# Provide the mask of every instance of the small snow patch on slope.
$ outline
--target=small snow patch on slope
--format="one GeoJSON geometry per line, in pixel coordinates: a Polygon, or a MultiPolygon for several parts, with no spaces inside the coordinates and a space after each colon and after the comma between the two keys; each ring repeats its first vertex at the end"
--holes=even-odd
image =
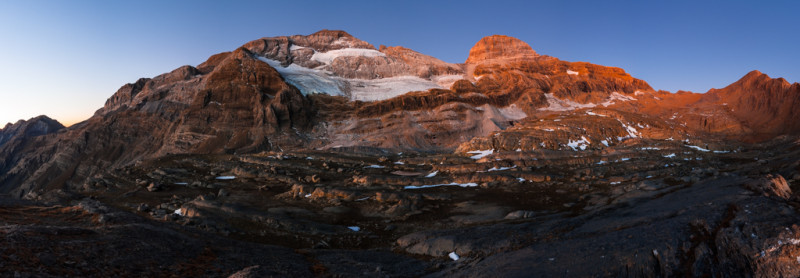
{"type": "Polygon", "coordinates": [[[479,150],[466,152],[470,154],[476,154],[474,155],[469,158],[474,159],[480,159],[489,155],[493,153],[494,151],[494,149],[491,149],[487,150],[479,150]]]}
{"type": "Polygon", "coordinates": [[[578,149],[582,150],[586,150],[587,147],[590,143],[588,139],[583,136],[582,136],[580,140],[574,141],[570,139],[568,144],[566,144],[574,150],[572,151],[577,151],[578,149]]]}
{"type": "Polygon", "coordinates": [[[570,75],[579,75],[579,72],[575,71],[574,71],[567,69],[566,73],[570,75]]]}
{"type": "Polygon", "coordinates": [[[543,108],[539,108],[538,110],[545,111],[568,111],[583,108],[591,108],[597,106],[593,103],[583,104],[567,99],[563,100],[556,97],[552,94],[546,92],[545,96],[548,103],[548,107],[543,108]]]}
{"type": "Polygon", "coordinates": [[[439,184],[431,185],[411,186],[405,186],[404,189],[419,189],[430,188],[446,186],[457,186],[465,188],[468,187],[476,187],[479,185],[476,183],[462,183],[464,184],[458,183],[451,183],[447,184],[439,184]]]}
{"type": "Polygon", "coordinates": [[[613,92],[606,100],[606,101],[601,104],[605,107],[609,106],[614,104],[616,100],[627,102],[628,101],[635,101],[636,99],[632,97],[624,95],[621,94],[617,92],[613,92]]]}
{"type": "Polygon", "coordinates": [[[708,152],[711,150],[707,149],[697,146],[689,145],[687,146],[686,147],[694,149],[700,151],[704,152],[708,152]]]}

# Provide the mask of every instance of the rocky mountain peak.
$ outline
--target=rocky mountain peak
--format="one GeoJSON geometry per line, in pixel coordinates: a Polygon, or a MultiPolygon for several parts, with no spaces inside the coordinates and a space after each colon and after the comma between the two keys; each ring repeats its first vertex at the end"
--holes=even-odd
{"type": "Polygon", "coordinates": [[[474,45],[471,49],[466,63],[471,64],[494,60],[515,60],[529,58],[534,58],[539,56],[532,48],[530,45],[516,38],[502,35],[491,35],[483,38],[474,45]]]}
{"type": "Polygon", "coordinates": [[[64,128],[64,126],[57,121],[43,115],[26,120],[20,120],[13,124],[8,123],[4,128],[0,129],[0,146],[18,136],[26,137],[37,136],[52,133],[64,128]]]}
{"type": "Polygon", "coordinates": [[[795,133],[800,132],[800,123],[794,120],[798,115],[797,108],[800,104],[800,85],[796,83],[792,84],[783,78],[773,78],[757,70],[750,72],[737,81],[721,89],[713,89],[704,95],[704,99],[709,102],[720,103],[731,109],[731,113],[757,134],[761,134],[767,137],[783,133],[795,133]]]}

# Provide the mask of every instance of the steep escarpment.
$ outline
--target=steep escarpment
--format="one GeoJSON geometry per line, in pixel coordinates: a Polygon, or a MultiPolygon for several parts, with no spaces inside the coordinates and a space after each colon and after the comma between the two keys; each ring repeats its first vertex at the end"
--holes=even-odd
{"type": "Polygon", "coordinates": [[[8,163],[0,174],[0,186],[15,197],[22,197],[33,192],[43,193],[57,189],[67,189],[79,186],[82,180],[94,174],[139,160],[172,154],[193,153],[221,153],[250,152],[297,145],[304,143],[303,136],[296,132],[309,126],[313,112],[309,102],[297,89],[285,83],[277,72],[267,64],[258,60],[253,53],[244,48],[220,56],[215,56],[197,68],[186,66],[169,73],[150,79],[141,79],[135,83],[123,86],[93,117],[55,136],[23,142],[17,147],[26,151],[5,156],[8,163]]]}

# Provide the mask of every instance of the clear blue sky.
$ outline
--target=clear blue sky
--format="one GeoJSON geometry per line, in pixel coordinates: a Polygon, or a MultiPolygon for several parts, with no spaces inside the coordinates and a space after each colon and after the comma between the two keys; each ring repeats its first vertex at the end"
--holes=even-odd
{"type": "Polygon", "coordinates": [[[584,61],[623,68],[634,76],[650,83],[655,89],[705,91],[726,86],[753,69],[794,82],[800,81],[800,40],[799,1],[506,1],[494,0],[472,1],[291,1],[65,1],[9,0],[0,2],[0,125],[44,114],[68,124],[86,119],[121,86],[142,77],[152,77],[183,65],[197,65],[213,54],[232,50],[248,41],[267,36],[309,34],[321,29],[341,29],[375,45],[401,45],[449,62],[464,62],[469,50],[481,37],[494,34],[510,35],[528,42],[537,52],[570,61],[584,61]]]}

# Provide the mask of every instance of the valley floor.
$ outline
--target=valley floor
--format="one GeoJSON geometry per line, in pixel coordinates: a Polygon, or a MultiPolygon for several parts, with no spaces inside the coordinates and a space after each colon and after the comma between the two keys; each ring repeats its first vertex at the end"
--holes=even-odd
{"type": "Polygon", "coordinates": [[[785,137],[762,145],[727,146],[727,152],[715,152],[676,141],[641,141],[600,150],[486,152],[482,155],[362,152],[352,149],[235,155],[176,155],[139,163],[92,178],[77,192],[63,192],[40,196],[41,202],[0,200],[0,276],[40,277],[131,276],[207,276],[218,277],[311,276],[334,277],[371,276],[406,277],[424,276],[489,277],[587,277],[724,276],[795,277],[800,275],[800,204],[795,193],[800,185],[800,142],[785,137]]]}

